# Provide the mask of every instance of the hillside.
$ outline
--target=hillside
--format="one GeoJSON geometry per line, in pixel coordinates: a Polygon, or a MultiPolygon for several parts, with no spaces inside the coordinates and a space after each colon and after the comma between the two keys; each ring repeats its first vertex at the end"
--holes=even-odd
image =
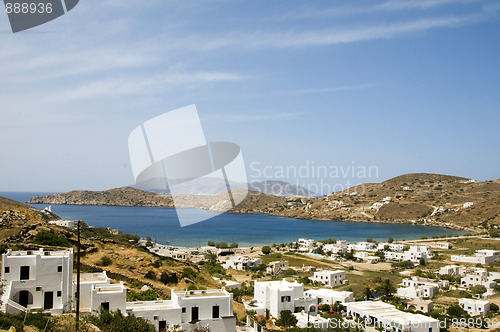
{"type": "MultiPolygon", "coordinates": [[[[286,198],[250,191],[245,200],[229,212],[242,213],[260,213],[302,219],[337,220],[377,222],[410,222],[435,226],[465,229],[477,231],[500,226],[500,180],[480,182],[460,177],[436,174],[414,173],[396,177],[380,183],[369,183],[360,185],[319,198],[294,195],[286,198]]],[[[126,187],[108,190],[103,192],[75,191],[68,193],[31,198],[30,203],[147,206],[174,206],[171,197],[126,187]]],[[[214,197],[183,195],[177,207],[191,207],[217,211],[221,209],[214,197]]]]}
{"type": "MultiPolygon", "coordinates": [[[[193,264],[155,255],[137,244],[138,236],[122,233],[116,230],[89,227],[82,222],[82,272],[108,271],[108,276],[117,281],[123,281],[137,292],[143,285],[147,285],[155,290],[160,298],[169,298],[171,288],[178,290],[185,289],[195,282],[197,286],[210,287],[217,287],[213,279],[206,272],[200,271],[199,267],[193,264]],[[185,268],[191,268],[196,276],[196,281],[186,280],[182,276],[185,268]]],[[[46,213],[27,205],[4,198],[0,196],[0,247],[2,251],[8,248],[16,250],[35,250],[39,248],[50,250],[72,247],[76,251],[76,244],[77,240],[76,231],[53,225],[48,223],[48,219],[60,219],[56,216],[46,213]],[[41,241],[41,234],[45,235],[41,241]]]]}
{"type": "Polygon", "coordinates": [[[479,182],[460,177],[432,174],[417,173],[399,176],[380,183],[372,183],[360,185],[341,192],[337,192],[322,198],[311,201],[305,206],[294,208],[302,212],[301,218],[320,219],[332,219],[383,222],[413,222],[435,226],[457,227],[477,230],[500,226],[500,180],[479,182]]]}

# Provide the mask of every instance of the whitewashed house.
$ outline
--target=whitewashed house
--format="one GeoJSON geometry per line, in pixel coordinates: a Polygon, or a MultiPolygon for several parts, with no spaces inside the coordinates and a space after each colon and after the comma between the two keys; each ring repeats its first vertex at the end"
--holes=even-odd
{"type": "Polygon", "coordinates": [[[332,305],[338,302],[342,304],[349,302],[354,302],[354,296],[353,292],[345,291],[336,291],[331,289],[327,289],[321,288],[323,289],[310,289],[305,291],[305,295],[312,298],[317,297],[319,305],[323,304],[327,304],[332,305]]]}
{"type": "Polygon", "coordinates": [[[343,240],[338,240],[336,243],[332,244],[325,244],[323,247],[323,251],[326,253],[337,254],[341,254],[346,252],[348,247],[347,241],[343,240]]]}
{"type": "Polygon", "coordinates": [[[460,300],[459,298],[459,306],[469,313],[472,317],[473,316],[485,315],[489,313],[490,309],[490,301],[472,299],[468,298],[461,298],[460,300]]]}
{"type": "Polygon", "coordinates": [[[170,300],[162,300],[158,301],[148,301],[126,302],[126,314],[142,318],[155,326],[156,330],[161,331],[173,326],[182,324],[181,315],[182,308],[176,305],[170,300]]]}
{"type": "Polygon", "coordinates": [[[225,269],[229,269],[242,270],[244,271],[252,269],[254,267],[259,267],[262,263],[262,259],[258,258],[252,258],[245,256],[238,256],[240,257],[236,257],[226,260],[222,265],[225,269]]]}
{"type": "Polygon", "coordinates": [[[495,279],[499,279],[498,273],[490,273],[485,269],[476,269],[471,272],[467,273],[461,280],[461,285],[467,287],[472,287],[477,285],[481,285],[487,288],[494,288],[495,284],[496,284],[495,279]]]}
{"type": "Polygon", "coordinates": [[[55,251],[47,252],[42,249],[35,251],[13,251],[9,249],[2,256],[2,282],[5,286],[2,298],[2,306],[1,311],[9,313],[16,313],[29,310],[41,310],[55,314],[59,314],[71,311],[72,292],[73,288],[72,282],[73,264],[73,253],[72,249],[64,251],[55,251]]]}
{"type": "Polygon", "coordinates": [[[49,221],[49,224],[53,224],[62,227],[64,227],[71,230],[74,229],[78,221],[70,220],[52,220],[54,221],[49,221]]]}
{"type": "Polygon", "coordinates": [[[482,264],[489,264],[498,261],[500,252],[493,250],[477,250],[474,256],[456,255],[451,255],[451,260],[453,261],[465,263],[482,264]]]}
{"type": "Polygon", "coordinates": [[[273,275],[277,275],[284,272],[285,271],[289,268],[289,262],[287,261],[281,260],[283,261],[278,261],[270,262],[267,267],[266,270],[267,273],[273,275]]]}
{"type": "Polygon", "coordinates": [[[404,312],[397,310],[394,305],[378,301],[361,301],[359,302],[351,302],[346,304],[348,314],[356,318],[362,319],[369,323],[381,328],[398,332],[439,332],[439,320],[423,315],[404,312]]]}
{"type": "Polygon", "coordinates": [[[208,327],[211,331],[232,332],[236,330],[236,319],[233,313],[233,299],[232,294],[223,289],[217,289],[213,290],[200,290],[172,291],[171,296],[171,300],[126,302],[126,313],[145,319],[154,325],[157,330],[161,330],[179,325],[183,331],[192,331],[198,328],[208,327]]]}
{"type": "Polygon", "coordinates": [[[352,250],[361,251],[374,251],[378,248],[377,247],[374,242],[359,242],[355,243],[351,243],[348,245],[348,249],[352,250]]]}
{"type": "Polygon", "coordinates": [[[454,265],[446,265],[448,266],[441,267],[439,271],[437,272],[441,275],[448,275],[456,277],[460,275],[460,266],[454,265]]]}
{"type": "Polygon", "coordinates": [[[431,243],[431,245],[429,245],[433,248],[442,249],[450,249],[454,246],[450,243],[448,242],[438,242],[434,243],[431,243]]]}
{"type": "Polygon", "coordinates": [[[403,279],[402,287],[397,288],[397,295],[400,297],[414,299],[428,298],[432,298],[444,287],[449,286],[449,281],[445,280],[434,280],[425,278],[414,277],[410,278],[403,279]]]}
{"type": "Polygon", "coordinates": [[[354,257],[363,262],[371,263],[374,264],[379,262],[380,261],[380,257],[374,255],[370,252],[361,251],[360,253],[359,251],[354,253],[354,257]]]}
{"type": "Polygon", "coordinates": [[[315,241],[311,239],[300,238],[298,241],[298,250],[302,252],[309,252],[315,249],[315,241]]]}
{"type": "Polygon", "coordinates": [[[333,287],[338,286],[343,284],[345,280],[345,271],[341,270],[336,270],[332,271],[328,270],[322,270],[324,271],[320,271],[314,272],[314,273],[313,277],[308,278],[313,282],[318,282],[323,284],[329,287],[333,287]]]}
{"type": "Polygon", "coordinates": [[[303,284],[296,282],[289,282],[284,279],[279,281],[255,281],[254,286],[254,299],[249,302],[243,302],[247,311],[251,310],[256,312],[259,315],[264,315],[267,308],[273,317],[278,318],[281,312],[285,310],[289,310],[293,313],[297,310],[303,310],[313,315],[317,315],[317,309],[318,301],[316,297],[309,297],[304,294],[304,288],[303,284]]]}
{"type": "Polygon", "coordinates": [[[410,246],[409,250],[401,252],[397,252],[389,251],[384,253],[385,257],[385,260],[390,261],[410,261],[419,264],[422,258],[427,264],[429,257],[432,257],[432,252],[430,247],[424,246],[410,246]]]}

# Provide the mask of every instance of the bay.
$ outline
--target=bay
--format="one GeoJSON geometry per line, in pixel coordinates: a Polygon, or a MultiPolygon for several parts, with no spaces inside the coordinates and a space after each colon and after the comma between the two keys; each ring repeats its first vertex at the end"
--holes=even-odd
{"type": "MultiPolygon", "coordinates": [[[[144,238],[148,236],[160,243],[181,246],[197,247],[206,245],[208,241],[221,242],[237,242],[241,246],[256,246],[277,243],[287,243],[295,241],[299,238],[311,238],[317,240],[332,238],[346,240],[351,242],[364,240],[371,238],[377,241],[384,241],[391,237],[396,240],[411,239],[417,239],[423,236],[457,235],[466,234],[462,231],[408,224],[395,224],[306,220],[301,220],[258,214],[222,214],[205,221],[185,227],[180,227],[175,210],[171,208],[157,207],[134,207],[67,205],[52,205],[51,208],[54,213],[64,219],[73,220],[83,220],[89,225],[97,227],[109,227],[124,232],[138,235],[144,238]]],[[[49,193],[42,193],[0,192],[1,196],[24,202],[33,196],[38,195],[42,196],[49,193]]],[[[47,205],[39,204],[31,204],[37,208],[42,209],[47,205]]],[[[187,209],[187,212],[200,213],[198,210],[187,209]]],[[[208,217],[215,214],[204,210],[208,217]]]]}

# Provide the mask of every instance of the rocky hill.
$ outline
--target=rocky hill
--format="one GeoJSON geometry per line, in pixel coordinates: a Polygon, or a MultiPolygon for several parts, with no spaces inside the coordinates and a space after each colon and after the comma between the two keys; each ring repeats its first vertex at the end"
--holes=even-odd
{"type": "Polygon", "coordinates": [[[336,219],[381,222],[411,222],[435,226],[454,227],[479,230],[485,228],[498,227],[500,223],[500,180],[480,182],[464,178],[451,176],[434,174],[417,173],[399,176],[380,183],[371,183],[361,185],[314,200],[310,201],[304,206],[295,209],[303,212],[300,218],[323,219],[336,219]]]}
{"type": "MultiPolygon", "coordinates": [[[[480,182],[460,177],[434,174],[416,173],[399,176],[380,183],[363,184],[319,198],[295,195],[286,198],[250,191],[245,200],[229,212],[242,213],[260,213],[302,219],[334,220],[378,222],[406,222],[479,231],[500,226],[500,180],[480,182]]],[[[172,197],[126,187],[100,192],[76,191],[68,193],[32,198],[28,203],[150,206],[162,206],[173,207],[172,197]]],[[[183,195],[177,207],[193,207],[216,211],[221,209],[214,197],[183,195]]]]}

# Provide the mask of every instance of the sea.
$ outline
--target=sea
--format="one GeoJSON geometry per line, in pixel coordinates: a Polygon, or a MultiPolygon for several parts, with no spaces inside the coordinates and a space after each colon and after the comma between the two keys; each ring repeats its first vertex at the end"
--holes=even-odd
{"type": "MultiPolygon", "coordinates": [[[[258,214],[231,214],[227,213],[219,215],[206,211],[207,217],[214,216],[205,221],[184,227],[180,226],[175,209],[163,207],[129,207],[107,206],[67,205],[51,205],[51,211],[65,220],[82,220],[90,226],[101,227],[109,227],[124,232],[138,235],[144,238],[149,236],[158,243],[175,246],[198,247],[207,245],[208,241],[228,243],[235,242],[241,247],[257,246],[293,242],[301,238],[308,238],[316,240],[332,239],[352,241],[364,241],[368,238],[378,241],[384,241],[391,237],[395,240],[405,240],[418,239],[424,236],[428,237],[446,235],[463,235],[463,231],[409,224],[393,224],[311,220],[302,220],[258,214]]],[[[51,193],[23,192],[0,192],[0,195],[24,203],[34,196],[38,195],[43,196],[51,193]]],[[[45,208],[47,204],[30,204],[34,207],[41,209],[45,208]]]]}

